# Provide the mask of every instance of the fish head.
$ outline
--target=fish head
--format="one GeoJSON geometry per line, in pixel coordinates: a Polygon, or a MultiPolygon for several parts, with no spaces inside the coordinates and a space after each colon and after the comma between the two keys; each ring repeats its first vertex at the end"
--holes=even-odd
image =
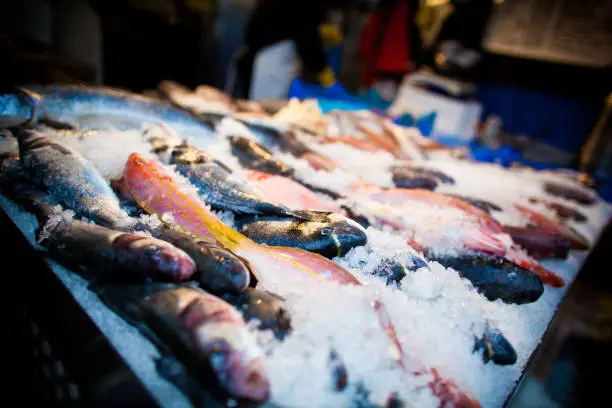
{"type": "Polygon", "coordinates": [[[173,148],[170,161],[171,164],[202,164],[211,163],[213,160],[213,158],[203,151],[191,146],[185,144],[181,144],[173,148]]]}
{"type": "Polygon", "coordinates": [[[307,220],[305,227],[311,239],[322,240],[326,242],[325,246],[330,248],[331,255],[336,256],[343,256],[352,248],[365,245],[367,242],[367,235],[365,229],[357,222],[339,214],[330,212],[314,211],[299,211],[295,212],[307,220]]]}
{"type": "MultiPolygon", "coordinates": [[[[200,240],[200,246],[203,256],[207,257],[207,260],[212,260],[214,263],[214,276],[218,279],[217,286],[239,292],[247,288],[250,283],[250,271],[246,264],[237,256],[230,251],[222,247],[215,245],[210,245],[200,240]]],[[[209,274],[211,271],[201,271],[201,273],[209,274]]]]}
{"type": "Polygon", "coordinates": [[[263,357],[261,356],[245,361],[245,355],[229,338],[217,338],[206,345],[205,352],[212,369],[220,382],[229,392],[233,396],[237,396],[255,401],[264,401],[268,399],[270,390],[270,385],[265,372],[263,357]]]}

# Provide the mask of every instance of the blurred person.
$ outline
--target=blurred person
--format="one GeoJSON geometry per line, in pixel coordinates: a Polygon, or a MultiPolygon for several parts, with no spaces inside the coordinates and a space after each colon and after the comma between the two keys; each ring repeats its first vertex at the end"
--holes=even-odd
{"type": "Polygon", "coordinates": [[[248,98],[253,74],[253,67],[257,54],[265,48],[285,40],[291,40],[295,45],[296,52],[301,62],[301,77],[305,82],[317,83],[332,92],[336,90],[343,91],[342,87],[338,82],[332,69],[327,64],[325,47],[337,45],[343,41],[343,34],[337,26],[326,23],[329,13],[335,10],[341,10],[347,2],[346,0],[257,0],[253,11],[245,29],[244,46],[237,58],[237,96],[248,98]]]}
{"type": "Polygon", "coordinates": [[[420,35],[414,22],[419,8],[419,0],[381,0],[376,9],[367,22],[360,39],[360,52],[365,62],[365,67],[361,84],[362,88],[376,88],[382,96],[385,100],[393,99],[397,86],[404,76],[416,70],[421,43],[420,35]]]}

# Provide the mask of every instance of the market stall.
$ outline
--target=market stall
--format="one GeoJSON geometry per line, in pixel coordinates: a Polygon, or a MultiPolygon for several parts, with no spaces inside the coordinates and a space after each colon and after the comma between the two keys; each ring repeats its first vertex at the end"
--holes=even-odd
{"type": "Polygon", "coordinates": [[[161,406],[266,403],[276,406],[440,406],[502,406],[513,391],[558,306],[609,219],[611,209],[578,174],[568,171],[539,171],[474,162],[463,149],[449,149],[370,111],[322,113],[314,103],[291,101],[273,115],[265,114],[262,105],[235,100],[211,88],[186,89],[168,81],[159,84],[159,100],[115,90],[63,86],[27,87],[21,94],[5,95],[1,122],[11,130],[2,139],[2,208],[8,216],[7,231],[14,224],[27,240],[13,256],[28,260],[41,277],[32,283],[48,302],[33,302],[28,315],[47,337],[38,353],[64,359],[70,379],[66,388],[49,388],[49,396],[61,399],[79,395],[104,404],[144,405],[153,402],[161,406]],[[97,344],[81,354],[106,362],[89,378],[68,344],[97,344]],[[82,341],[68,340],[61,332],[82,330],[82,341]],[[61,324],[48,323],[51,312],[61,324]]]}

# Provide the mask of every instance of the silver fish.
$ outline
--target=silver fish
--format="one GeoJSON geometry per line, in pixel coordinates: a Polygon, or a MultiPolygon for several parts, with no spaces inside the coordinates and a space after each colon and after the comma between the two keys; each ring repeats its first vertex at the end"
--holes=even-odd
{"type": "Polygon", "coordinates": [[[33,181],[47,188],[52,197],[81,217],[85,217],[101,225],[111,227],[122,222],[128,216],[122,210],[118,199],[107,182],[92,165],[79,153],[45,136],[36,130],[23,129],[16,132],[19,143],[19,153],[23,167],[28,173],[33,181]]]}
{"type": "MultiPolygon", "coordinates": [[[[170,127],[176,132],[197,137],[212,137],[213,133],[211,128],[186,111],[176,108],[165,102],[126,91],[105,87],[70,85],[51,85],[49,86],[25,86],[21,88],[32,96],[28,99],[21,97],[21,103],[18,108],[19,112],[30,110],[30,119],[37,120],[44,118],[56,123],[67,123],[75,126],[94,127],[117,127],[140,128],[143,123],[156,124],[170,127]]],[[[14,98],[14,95],[7,94],[4,98],[14,98]]]]}

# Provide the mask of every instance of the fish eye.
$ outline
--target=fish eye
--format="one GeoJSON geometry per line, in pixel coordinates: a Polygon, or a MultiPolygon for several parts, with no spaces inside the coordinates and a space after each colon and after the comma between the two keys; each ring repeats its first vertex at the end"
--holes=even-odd
{"type": "Polygon", "coordinates": [[[321,232],[322,235],[326,236],[332,234],[334,232],[333,228],[329,227],[323,227],[320,232],[321,232]]]}

